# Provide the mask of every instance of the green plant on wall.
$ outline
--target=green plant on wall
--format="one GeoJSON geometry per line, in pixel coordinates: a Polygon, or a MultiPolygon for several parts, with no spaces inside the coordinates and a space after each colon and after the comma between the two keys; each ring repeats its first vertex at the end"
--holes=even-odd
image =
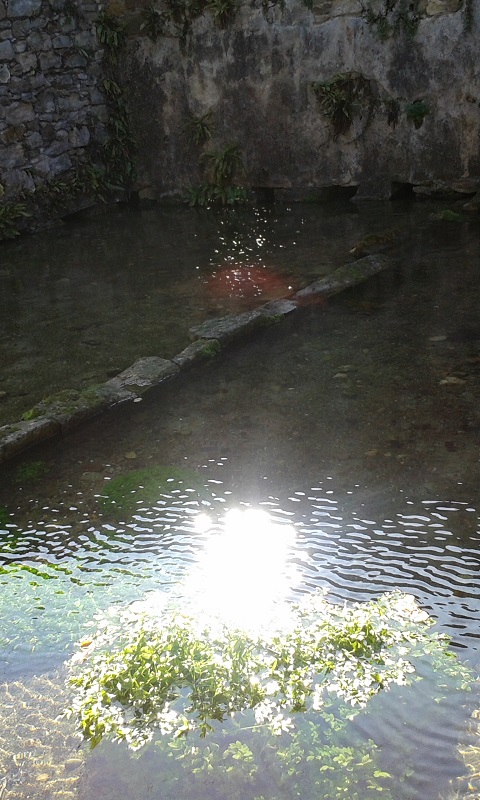
{"type": "Polygon", "coordinates": [[[119,51],[126,39],[126,32],[124,27],[118,18],[103,12],[98,18],[95,25],[97,35],[99,42],[104,46],[108,58],[116,63],[119,51]]]}
{"type": "Polygon", "coordinates": [[[198,116],[190,113],[183,127],[183,129],[188,138],[196,145],[202,145],[208,140],[212,138],[213,123],[212,120],[213,112],[210,110],[202,115],[198,116]]]}
{"type": "Polygon", "coordinates": [[[8,202],[0,206],[0,241],[8,239],[12,239],[19,235],[20,232],[18,226],[20,220],[29,216],[26,205],[20,202],[8,202]]]}
{"type": "Polygon", "coordinates": [[[222,28],[226,27],[228,23],[232,21],[238,9],[238,4],[237,0],[207,0],[206,8],[212,15],[214,20],[218,27],[222,28]]]}
{"type": "Polygon", "coordinates": [[[356,73],[342,73],[334,76],[330,80],[322,82],[314,82],[312,86],[322,112],[330,121],[332,125],[335,139],[349,130],[356,115],[365,110],[370,115],[373,105],[373,100],[370,83],[363,75],[356,73]]]}
{"type": "Polygon", "coordinates": [[[415,128],[418,129],[422,126],[426,115],[430,113],[428,105],[422,100],[415,100],[414,102],[406,104],[405,111],[407,118],[413,122],[415,128]]]}
{"type": "Polygon", "coordinates": [[[213,204],[234,205],[243,202],[246,198],[246,190],[236,182],[237,177],[244,173],[243,159],[240,147],[236,144],[232,144],[219,151],[211,151],[203,153],[200,157],[200,163],[205,165],[206,173],[206,180],[199,185],[190,189],[187,194],[186,201],[190,206],[208,206],[213,204]]]}
{"type": "Polygon", "coordinates": [[[116,18],[104,13],[99,16],[96,25],[97,35],[100,41],[104,46],[104,57],[105,73],[103,81],[103,87],[109,107],[108,131],[109,137],[103,151],[106,171],[105,178],[105,184],[120,187],[128,187],[134,176],[133,154],[135,146],[131,132],[126,103],[125,93],[117,79],[118,58],[126,38],[125,28],[116,18]]]}
{"type": "Polygon", "coordinates": [[[367,23],[376,33],[380,39],[384,41],[393,36],[397,36],[404,33],[409,37],[413,38],[417,32],[421,16],[418,0],[382,0],[381,4],[375,3],[374,7],[369,3],[362,6],[362,14],[367,23]]]}
{"type": "Polygon", "coordinates": [[[142,15],[142,21],[140,27],[140,31],[145,33],[154,43],[164,31],[165,23],[164,15],[157,10],[154,3],[150,2],[145,8],[142,15]]]}

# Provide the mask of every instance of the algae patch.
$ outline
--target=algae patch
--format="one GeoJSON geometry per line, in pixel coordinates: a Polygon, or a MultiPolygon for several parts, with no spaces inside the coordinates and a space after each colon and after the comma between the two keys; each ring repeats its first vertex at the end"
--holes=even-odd
{"type": "Polygon", "coordinates": [[[192,470],[186,470],[172,466],[156,465],[150,468],[134,470],[114,478],[108,483],[99,499],[100,507],[103,513],[110,516],[131,515],[143,506],[151,506],[159,503],[164,506],[166,501],[174,499],[196,500],[200,502],[212,497],[212,492],[202,475],[192,470]]]}

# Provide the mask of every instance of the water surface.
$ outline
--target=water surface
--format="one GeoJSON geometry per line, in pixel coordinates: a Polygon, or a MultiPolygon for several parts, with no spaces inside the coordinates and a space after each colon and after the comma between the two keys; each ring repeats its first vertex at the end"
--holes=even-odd
{"type": "MultiPolygon", "coordinates": [[[[324,304],[310,306],[247,344],[229,350],[205,368],[180,377],[138,403],[114,412],[2,469],[0,503],[2,507],[2,670],[5,683],[0,757],[11,797],[55,798],[70,790],[83,799],[158,797],[175,790],[157,779],[164,762],[154,751],[130,762],[122,751],[105,744],[85,760],[80,758],[67,723],[52,723],[62,703],[62,663],[94,614],[114,603],[142,599],[149,590],[169,594],[184,591],[193,572],[201,568],[210,535],[194,526],[198,513],[206,513],[217,527],[228,508],[260,508],[295,531],[288,590],[292,597],[325,586],[333,602],[362,601],[396,588],[412,593],[451,638],[458,657],[478,671],[480,659],[479,446],[480,323],[477,299],[480,234],[472,223],[440,225],[391,206],[369,211],[369,226],[400,216],[405,234],[394,269],[324,304]],[[149,486],[146,472],[161,464],[199,476],[198,486],[172,481],[170,491],[149,486]],[[139,470],[119,508],[104,499],[113,480],[139,470]]],[[[383,768],[398,776],[393,796],[401,800],[469,797],[468,781],[456,781],[465,770],[456,748],[469,740],[469,719],[479,697],[451,691],[441,699],[432,672],[411,689],[386,693],[372,713],[357,721],[354,735],[375,740],[383,768]]],[[[290,273],[294,253],[302,281],[319,265],[341,263],[352,233],[367,227],[366,216],[348,213],[314,225],[315,208],[281,212],[275,232],[279,273],[290,273]],[[290,226],[303,233],[293,248],[290,226]],[[319,228],[327,245],[320,249],[319,228]]],[[[247,219],[242,217],[239,233],[230,227],[223,241],[214,231],[211,250],[228,259],[234,237],[248,239],[247,219]]],[[[248,538],[251,562],[241,562],[245,594],[259,578],[259,554],[248,538]]],[[[198,230],[191,241],[187,224],[181,247],[195,251],[198,230]]],[[[192,797],[199,800],[203,791],[192,779],[192,797]]],[[[251,234],[258,234],[258,217],[252,218],[251,234]]],[[[288,797],[288,791],[277,786],[275,797],[288,797]]],[[[210,795],[226,790],[212,783],[210,795]]],[[[206,308],[217,312],[218,297],[206,308]]],[[[237,563],[225,565],[235,575],[237,563]]]]}

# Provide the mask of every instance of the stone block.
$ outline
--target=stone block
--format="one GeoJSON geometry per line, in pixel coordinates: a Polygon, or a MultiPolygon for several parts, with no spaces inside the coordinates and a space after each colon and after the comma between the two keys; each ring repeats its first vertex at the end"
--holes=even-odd
{"type": "Polygon", "coordinates": [[[72,37],[60,34],[52,37],[52,45],[53,49],[69,48],[73,47],[73,41],[72,37]]]}
{"type": "Polygon", "coordinates": [[[72,162],[70,158],[67,153],[62,154],[64,155],[60,155],[56,158],[52,158],[50,164],[50,172],[53,177],[72,168],[72,162]]]}
{"type": "Polygon", "coordinates": [[[299,302],[307,303],[312,301],[319,296],[329,296],[340,292],[347,288],[362,282],[372,275],[377,273],[387,268],[392,265],[391,260],[382,255],[369,255],[355,261],[347,263],[335,270],[331,273],[296,293],[294,297],[299,302]]]}
{"type": "Polygon", "coordinates": [[[27,421],[22,421],[14,425],[1,426],[0,431],[0,450],[2,459],[7,460],[37,444],[60,433],[60,428],[57,422],[51,419],[44,417],[39,418],[27,421]]]}
{"type": "Polygon", "coordinates": [[[35,117],[35,112],[32,103],[28,103],[16,102],[18,103],[13,103],[5,109],[5,119],[7,124],[15,126],[33,120],[35,117]]]}
{"type": "Polygon", "coordinates": [[[159,357],[152,356],[139,359],[131,366],[103,385],[108,389],[112,389],[117,390],[121,389],[130,391],[136,394],[141,394],[179,372],[179,366],[171,361],[163,359],[159,357]]]}
{"type": "Polygon", "coordinates": [[[20,125],[6,128],[2,133],[1,138],[2,141],[6,146],[15,142],[20,142],[23,140],[25,133],[25,125],[20,125]]]}
{"type": "Polygon", "coordinates": [[[231,315],[224,317],[207,321],[203,323],[190,328],[189,333],[193,339],[216,339],[221,343],[225,343],[247,334],[265,324],[264,315],[261,308],[235,315],[231,315]]]}
{"type": "Polygon", "coordinates": [[[29,35],[26,40],[28,46],[30,50],[39,51],[47,50],[51,48],[52,44],[50,35],[46,33],[39,31],[35,31],[29,35]]]}
{"type": "Polygon", "coordinates": [[[19,65],[23,73],[25,73],[33,70],[34,72],[37,68],[37,56],[33,53],[25,52],[23,53],[17,54],[16,61],[19,65]]]}
{"type": "Polygon", "coordinates": [[[76,148],[79,147],[84,147],[88,145],[90,141],[90,132],[86,126],[83,126],[79,128],[74,128],[69,134],[68,139],[71,146],[76,148]]]}
{"type": "Polygon", "coordinates": [[[11,41],[7,39],[7,40],[0,42],[0,60],[9,61],[13,59],[15,55],[11,41]]]}
{"type": "Polygon", "coordinates": [[[461,0],[428,0],[426,7],[426,14],[430,16],[447,13],[454,13],[460,9],[462,5],[461,0]]]}
{"type": "Polygon", "coordinates": [[[204,340],[201,339],[194,342],[189,345],[172,359],[181,369],[183,369],[216,356],[220,352],[221,348],[220,342],[216,339],[204,340]]]}
{"type": "Polygon", "coordinates": [[[56,112],[57,107],[56,96],[54,92],[50,91],[45,91],[39,96],[37,106],[39,112],[43,114],[52,114],[56,112]]]}
{"type": "Polygon", "coordinates": [[[36,15],[41,10],[42,0],[9,0],[7,12],[7,16],[11,18],[22,17],[30,17],[36,15]]]}
{"type": "Polygon", "coordinates": [[[24,149],[21,143],[16,143],[4,148],[2,154],[2,166],[7,169],[13,169],[25,165],[25,156],[24,149]]]}
{"type": "Polygon", "coordinates": [[[62,64],[62,60],[60,55],[52,51],[48,51],[40,53],[39,57],[40,69],[44,72],[49,72],[52,70],[60,68],[62,64]]]}
{"type": "Polygon", "coordinates": [[[3,64],[0,68],[0,84],[8,84],[10,80],[11,76],[10,70],[6,64],[3,64]]]}

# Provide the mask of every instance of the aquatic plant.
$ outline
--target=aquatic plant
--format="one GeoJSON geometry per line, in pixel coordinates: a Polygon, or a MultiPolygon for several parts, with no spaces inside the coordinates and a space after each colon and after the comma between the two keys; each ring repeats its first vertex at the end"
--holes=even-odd
{"type": "Polygon", "coordinates": [[[107,482],[99,500],[101,510],[109,516],[130,515],[143,504],[154,504],[166,497],[171,498],[172,495],[184,494],[191,499],[196,496],[205,499],[211,496],[211,492],[206,484],[203,476],[192,470],[187,470],[171,466],[155,465],[149,468],[134,470],[118,476],[107,482]]]}
{"type": "Polygon", "coordinates": [[[85,740],[93,747],[105,737],[125,742],[134,750],[149,742],[156,731],[176,739],[196,731],[202,739],[219,725],[253,709],[255,722],[276,736],[294,729],[298,712],[320,712],[333,697],[348,705],[352,716],[381,691],[395,684],[408,685],[415,677],[414,658],[427,654],[439,664],[450,661],[447,638],[429,630],[433,622],[418,606],[412,596],[391,592],[367,603],[339,606],[328,603],[320,591],[291,607],[288,620],[282,619],[278,629],[260,634],[232,628],[215,619],[165,606],[160,610],[140,605],[100,619],[91,643],[73,658],[71,681],[76,693],[69,714],[73,715],[85,740]]]}
{"type": "Polygon", "coordinates": [[[46,475],[49,470],[49,465],[42,461],[32,461],[19,465],[16,469],[15,474],[15,478],[17,482],[22,484],[35,482],[46,475]]]}

